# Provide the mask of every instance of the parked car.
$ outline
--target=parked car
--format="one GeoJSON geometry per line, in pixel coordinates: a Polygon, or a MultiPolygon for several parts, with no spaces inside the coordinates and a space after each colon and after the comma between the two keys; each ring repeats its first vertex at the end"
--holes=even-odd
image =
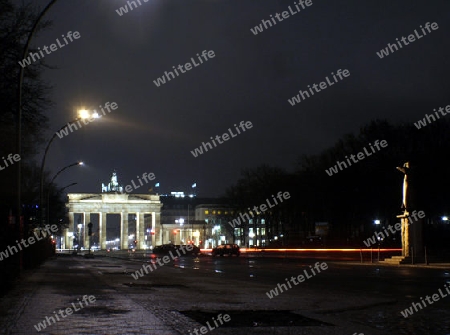
{"type": "Polygon", "coordinates": [[[222,244],[224,245],[220,245],[212,249],[212,256],[218,256],[218,255],[222,257],[225,255],[229,255],[230,256],[234,255],[239,256],[240,254],[240,247],[236,244],[222,244]]]}
{"type": "Polygon", "coordinates": [[[168,252],[172,252],[172,255],[177,256],[178,256],[179,253],[181,256],[185,256],[189,255],[198,256],[200,253],[200,248],[194,245],[189,245],[189,250],[186,245],[162,244],[164,245],[157,246],[153,249],[153,253],[155,254],[162,255],[166,255],[170,253],[168,252]],[[179,250],[177,254],[177,249],[179,250]]]}

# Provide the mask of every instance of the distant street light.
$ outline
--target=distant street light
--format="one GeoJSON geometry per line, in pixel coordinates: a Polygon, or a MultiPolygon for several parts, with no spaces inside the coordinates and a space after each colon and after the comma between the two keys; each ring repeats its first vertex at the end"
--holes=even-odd
{"type": "Polygon", "coordinates": [[[55,180],[58,175],[67,169],[74,166],[83,166],[85,162],[81,161],[80,162],[76,162],[66,166],[58,171],[54,176],[50,182],[49,184],[52,184],[54,180],[55,180]]]}
{"type": "MultiPolygon", "coordinates": [[[[47,202],[47,206],[49,206],[49,204],[48,199],[49,201],[50,186],[53,182],[58,176],[61,173],[67,169],[74,166],[80,166],[84,165],[84,164],[81,160],[80,162],[76,162],[66,166],[59,170],[54,176],[51,180],[48,186],[47,202]]],[[[41,170],[40,201],[39,205],[40,207],[41,218],[40,219],[40,223],[44,225],[45,227],[46,220],[44,219],[43,198],[43,171],[41,170]]],[[[46,212],[49,213],[49,211],[46,212]]]]}
{"type": "Polygon", "coordinates": [[[381,223],[380,220],[374,220],[374,224],[379,225],[381,223]]]}

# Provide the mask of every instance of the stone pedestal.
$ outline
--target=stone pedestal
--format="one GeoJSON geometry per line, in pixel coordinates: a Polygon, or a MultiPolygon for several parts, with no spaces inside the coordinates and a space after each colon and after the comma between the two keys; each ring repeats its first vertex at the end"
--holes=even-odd
{"type": "Polygon", "coordinates": [[[423,240],[423,219],[411,217],[411,221],[409,218],[409,214],[406,210],[403,215],[396,216],[401,219],[401,228],[402,250],[402,256],[407,257],[422,257],[424,253],[423,240]]]}

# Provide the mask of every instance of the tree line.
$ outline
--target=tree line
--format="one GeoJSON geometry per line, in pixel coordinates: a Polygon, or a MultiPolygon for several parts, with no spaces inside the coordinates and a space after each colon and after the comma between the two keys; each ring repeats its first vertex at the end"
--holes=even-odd
{"type": "MultiPolygon", "coordinates": [[[[404,175],[395,169],[409,161],[414,178],[415,209],[426,212],[426,223],[424,228],[425,242],[430,248],[439,249],[446,248],[446,242],[450,236],[448,227],[441,217],[449,213],[449,200],[450,173],[448,168],[450,147],[450,121],[441,119],[418,130],[413,124],[403,123],[393,124],[385,120],[374,120],[360,127],[357,133],[344,135],[331,147],[315,155],[301,155],[291,171],[276,167],[265,165],[252,169],[244,169],[238,181],[227,189],[224,198],[242,213],[248,211],[248,208],[261,203],[279,191],[288,191],[291,195],[291,199],[259,215],[258,220],[265,219],[266,237],[271,245],[304,246],[308,236],[314,236],[316,222],[327,222],[329,229],[327,236],[322,239],[322,245],[340,247],[346,246],[364,247],[363,240],[372,235],[377,228],[374,224],[374,220],[380,220],[380,228],[400,221],[395,216],[402,214],[402,188],[404,175]],[[387,141],[387,146],[360,160],[355,159],[348,164],[351,155],[355,155],[378,141],[387,141]],[[342,164],[338,172],[331,175],[326,172],[338,162],[348,162],[345,169],[342,164]],[[273,239],[283,234],[283,239],[273,239]]],[[[384,241],[385,246],[400,246],[400,237],[398,233],[396,238],[384,241]]],[[[241,228],[249,227],[249,222],[245,222],[241,228]]],[[[230,225],[229,230],[232,235],[233,231],[230,225]]]]}
{"type": "MultiPolygon", "coordinates": [[[[42,79],[42,73],[49,66],[42,60],[26,66],[22,88],[22,104],[21,137],[22,147],[20,155],[22,180],[21,187],[21,204],[23,220],[22,235],[19,231],[19,225],[16,216],[18,191],[17,186],[17,169],[15,165],[5,166],[9,155],[17,155],[17,139],[18,91],[20,67],[18,63],[21,59],[26,41],[40,10],[32,4],[17,3],[9,0],[0,0],[0,67],[0,155],[3,168],[0,172],[0,251],[6,250],[8,246],[17,245],[15,241],[21,237],[25,239],[31,235],[39,225],[38,220],[38,210],[40,182],[40,165],[36,160],[41,158],[42,149],[47,139],[48,118],[44,112],[53,104],[49,97],[51,86],[42,79]]],[[[52,244],[48,237],[25,249],[21,255],[14,255],[0,261],[0,292],[7,289],[19,274],[21,268],[30,268],[38,265],[52,254],[52,244]]],[[[57,221],[52,223],[60,223],[65,213],[61,190],[55,184],[49,185],[49,180],[48,172],[44,174],[44,185],[48,185],[45,189],[45,195],[49,190],[49,198],[52,203],[50,215],[57,221]]],[[[37,29],[38,34],[51,26],[51,21],[42,20],[37,29]]],[[[38,51],[30,48],[33,53],[38,51]]]]}

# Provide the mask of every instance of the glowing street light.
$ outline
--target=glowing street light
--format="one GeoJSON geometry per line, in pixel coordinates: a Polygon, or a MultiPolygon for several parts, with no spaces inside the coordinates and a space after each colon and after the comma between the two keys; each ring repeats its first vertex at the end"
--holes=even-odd
{"type": "MultiPolygon", "coordinates": [[[[89,112],[85,109],[84,108],[78,111],[78,117],[76,118],[72,121],[68,123],[63,125],[59,130],[55,132],[48,142],[45,149],[43,157],[42,157],[40,173],[40,187],[39,202],[39,206],[42,208],[44,194],[43,193],[44,171],[47,153],[53,141],[63,129],[67,127],[67,124],[71,123],[75,123],[81,119],[89,118],[90,116],[89,112]]],[[[96,118],[100,118],[97,112],[94,112],[92,116],[92,117],[96,118]]],[[[41,210],[41,214],[40,223],[43,223],[43,213],[41,210]]]]}
{"type": "Polygon", "coordinates": [[[100,118],[100,116],[97,111],[94,111],[91,115],[89,111],[85,109],[82,109],[78,111],[79,118],[82,119],[87,119],[92,117],[96,119],[100,118]]]}
{"type": "MultiPolygon", "coordinates": [[[[40,192],[40,201],[39,203],[41,216],[40,221],[44,226],[45,224],[44,220],[43,195],[44,190],[43,183],[44,182],[43,175],[43,166],[42,164],[41,167],[41,171],[40,192]]],[[[49,206],[48,200],[49,198],[50,190],[50,186],[60,173],[61,173],[67,169],[74,166],[81,166],[85,164],[81,161],[80,161],[68,165],[58,171],[51,180],[48,186],[47,201],[47,206],[49,206]]],[[[44,164],[45,160],[45,156],[44,154],[43,164],[44,164]]]]}
{"type": "Polygon", "coordinates": [[[79,114],[80,118],[85,119],[89,117],[89,112],[87,110],[83,109],[79,111],[79,114]]]}

